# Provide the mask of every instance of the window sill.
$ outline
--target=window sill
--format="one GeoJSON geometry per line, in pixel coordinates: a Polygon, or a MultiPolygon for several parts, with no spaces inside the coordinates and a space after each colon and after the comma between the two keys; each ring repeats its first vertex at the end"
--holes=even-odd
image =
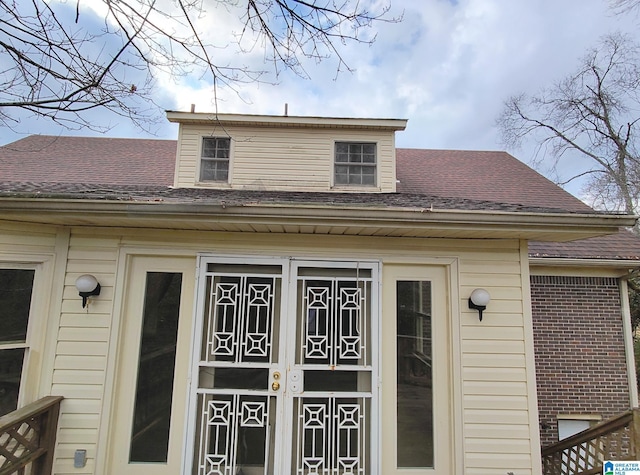
{"type": "Polygon", "coordinates": [[[364,193],[368,192],[373,193],[379,193],[383,190],[378,186],[362,185],[333,185],[331,188],[332,191],[341,192],[351,192],[364,193]]]}

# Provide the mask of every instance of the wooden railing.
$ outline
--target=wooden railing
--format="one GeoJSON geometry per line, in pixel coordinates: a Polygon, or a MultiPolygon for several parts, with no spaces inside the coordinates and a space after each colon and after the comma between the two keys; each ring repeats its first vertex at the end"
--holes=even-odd
{"type": "Polygon", "coordinates": [[[35,402],[1,417],[0,418],[0,475],[18,474],[43,475],[51,474],[53,462],[53,454],[55,443],[60,405],[63,398],[58,396],[47,396],[35,402]]]}
{"type": "Polygon", "coordinates": [[[607,460],[615,461],[640,460],[640,409],[635,408],[550,446],[543,448],[542,453],[543,475],[590,475],[601,474],[603,462],[607,460]]]}

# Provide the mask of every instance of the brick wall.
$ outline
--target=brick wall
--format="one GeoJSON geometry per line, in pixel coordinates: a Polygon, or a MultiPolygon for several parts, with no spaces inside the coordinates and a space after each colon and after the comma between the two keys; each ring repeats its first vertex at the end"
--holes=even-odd
{"type": "Polygon", "coordinates": [[[541,443],[543,447],[557,441],[557,414],[598,414],[604,419],[628,409],[630,404],[618,281],[614,278],[545,276],[531,276],[532,305],[541,443]]]}

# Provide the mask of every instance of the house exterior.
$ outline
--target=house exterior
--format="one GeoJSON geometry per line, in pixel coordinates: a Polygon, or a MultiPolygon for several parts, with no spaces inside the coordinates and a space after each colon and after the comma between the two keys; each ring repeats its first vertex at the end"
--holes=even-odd
{"type": "Polygon", "coordinates": [[[54,464],[55,474],[487,474],[540,474],[540,447],[564,433],[638,405],[625,278],[639,265],[639,240],[621,228],[632,226],[636,217],[596,212],[505,153],[396,149],[395,134],[406,128],[405,120],[264,116],[167,112],[168,120],[179,123],[178,141],[34,136],[0,147],[0,293],[0,303],[9,322],[1,335],[0,355],[5,411],[49,395],[63,395],[54,464]],[[483,306],[469,300],[476,289],[491,299],[483,306]]]}

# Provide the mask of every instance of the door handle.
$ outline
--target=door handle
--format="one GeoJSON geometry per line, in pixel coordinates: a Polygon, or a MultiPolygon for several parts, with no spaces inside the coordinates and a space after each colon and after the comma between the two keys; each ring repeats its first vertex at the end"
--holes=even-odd
{"type": "Polygon", "coordinates": [[[271,386],[272,390],[274,391],[278,391],[280,388],[280,383],[278,381],[274,381],[271,386]]]}

